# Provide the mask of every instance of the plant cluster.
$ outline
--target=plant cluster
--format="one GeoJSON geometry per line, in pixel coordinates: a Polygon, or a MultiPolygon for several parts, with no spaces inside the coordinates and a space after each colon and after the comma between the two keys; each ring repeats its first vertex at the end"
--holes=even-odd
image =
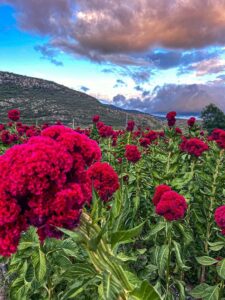
{"type": "Polygon", "coordinates": [[[0,126],[1,134],[7,129],[9,136],[15,134],[20,137],[12,143],[2,143],[0,161],[1,176],[0,191],[0,254],[7,269],[4,283],[7,287],[9,299],[92,299],[111,300],[190,299],[217,300],[225,298],[225,167],[225,130],[215,128],[208,136],[199,126],[193,116],[187,122],[187,127],[182,130],[176,126],[176,112],[169,112],[167,116],[168,126],[160,131],[137,127],[131,119],[124,130],[115,130],[101,121],[98,115],[93,116],[93,128],[78,128],[74,130],[61,124],[50,126],[46,124],[40,127],[31,127],[24,129],[25,125],[18,123],[19,112],[8,113],[12,122],[11,127],[4,124],[0,126]]]}

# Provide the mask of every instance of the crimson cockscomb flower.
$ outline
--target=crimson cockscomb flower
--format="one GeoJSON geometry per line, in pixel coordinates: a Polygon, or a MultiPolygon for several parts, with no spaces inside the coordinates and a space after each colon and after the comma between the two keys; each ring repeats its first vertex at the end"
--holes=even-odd
{"type": "Polygon", "coordinates": [[[108,163],[106,163],[97,162],[91,166],[88,171],[88,174],[93,184],[94,189],[96,190],[99,196],[102,200],[106,202],[110,200],[113,194],[119,187],[119,181],[117,173],[114,170],[108,163]]]}
{"type": "Polygon", "coordinates": [[[141,156],[141,154],[136,145],[126,145],[125,150],[125,156],[127,160],[133,163],[135,163],[140,160],[141,156]]]}
{"type": "Polygon", "coordinates": [[[209,135],[209,140],[211,140],[215,141],[220,148],[225,149],[225,130],[219,129],[214,129],[210,136],[209,135]]]}
{"type": "Polygon", "coordinates": [[[140,138],[139,141],[139,142],[142,147],[148,147],[149,146],[151,142],[149,138],[148,138],[142,137],[144,138],[140,138]]]}
{"type": "Polygon", "coordinates": [[[218,227],[222,229],[222,234],[224,234],[225,236],[225,205],[223,205],[219,207],[215,210],[214,217],[216,224],[217,222],[218,227]]]}
{"type": "Polygon", "coordinates": [[[135,126],[135,122],[133,120],[129,120],[127,123],[127,125],[126,130],[130,132],[132,132],[133,131],[135,126]]]}
{"type": "Polygon", "coordinates": [[[20,118],[20,111],[17,109],[11,109],[13,110],[9,110],[8,113],[8,118],[13,121],[18,121],[20,118]]]}
{"type": "Polygon", "coordinates": [[[160,184],[162,185],[157,186],[155,190],[155,192],[153,196],[153,199],[152,200],[154,205],[156,206],[159,202],[161,197],[165,192],[170,191],[171,191],[171,187],[164,184],[160,184]]]}
{"type": "Polygon", "coordinates": [[[194,117],[190,117],[187,121],[187,123],[189,127],[193,127],[196,121],[196,118],[194,117]]]}
{"type": "Polygon", "coordinates": [[[16,251],[17,247],[22,231],[31,225],[35,226],[42,241],[47,237],[60,237],[61,234],[56,227],[63,227],[69,229],[73,228],[79,224],[79,219],[84,203],[90,203],[92,196],[92,183],[88,173],[88,169],[92,163],[101,159],[101,152],[97,143],[86,136],[63,126],[52,126],[42,131],[41,136],[31,137],[25,144],[17,145],[6,151],[4,155],[0,156],[0,171],[1,175],[0,190],[0,255],[8,256],[16,251]]]}
{"type": "Polygon", "coordinates": [[[93,123],[97,123],[99,121],[100,117],[99,115],[94,115],[92,119],[93,123]]]}
{"type": "Polygon", "coordinates": [[[160,198],[160,200],[156,206],[156,213],[164,217],[166,220],[171,221],[177,220],[183,218],[187,209],[187,204],[185,198],[181,195],[176,192],[171,190],[171,191],[164,192],[160,198]]]}
{"type": "Polygon", "coordinates": [[[175,119],[176,115],[176,112],[174,111],[170,111],[172,112],[167,113],[166,118],[168,122],[168,126],[170,127],[174,126],[176,122],[176,117],[175,119]]]}
{"type": "Polygon", "coordinates": [[[197,138],[193,138],[189,139],[183,138],[183,142],[180,145],[180,150],[184,152],[188,153],[197,157],[200,157],[203,153],[209,149],[209,147],[206,143],[201,140],[197,138]]]}
{"type": "Polygon", "coordinates": [[[178,127],[176,127],[175,130],[176,134],[181,135],[182,135],[182,130],[178,127]]]}

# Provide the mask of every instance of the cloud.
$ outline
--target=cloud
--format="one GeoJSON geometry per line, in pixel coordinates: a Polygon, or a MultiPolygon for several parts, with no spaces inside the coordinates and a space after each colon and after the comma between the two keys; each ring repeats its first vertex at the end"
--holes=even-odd
{"type": "Polygon", "coordinates": [[[42,54],[42,57],[41,58],[49,60],[50,62],[57,66],[63,66],[63,63],[62,62],[57,60],[58,59],[55,59],[56,54],[57,56],[57,51],[54,49],[49,48],[44,45],[38,45],[34,47],[34,49],[42,54]]]}
{"type": "Polygon", "coordinates": [[[126,87],[127,85],[123,80],[119,79],[118,80],[117,78],[116,83],[113,87],[113,88],[126,87]]]}
{"type": "Polygon", "coordinates": [[[225,112],[225,84],[211,83],[213,84],[198,84],[186,85],[166,84],[160,87],[156,87],[151,94],[147,95],[147,97],[127,98],[122,95],[118,95],[113,98],[113,103],[116,105],[126,109],[135,109],[150,113],[165,113],[169,111],[175,110],[179,113],[200,113],[205,106],[211,103],[217,104],[216,105],[225,112]]]}
{"type": "Polygon", "coordinates": [[[97,62],[108,61],[121,65],[148,65],[152,60],[162,68],[169,68],[179,63],[180,57],[172,49],[189,49],[206,47],[212,45],[223,45],[225,41],[225,0],[219,0],[148,0],[55,0],[4,0],[16,8],[16,17],[20,26],[24,30],[37,33],[50,38],[48,47],[54,47],[74,55],[84,56],[97,62]],[[157,47],[170,49],[170,62],[164,54],[152,54],[147,58],[137,57],[136,53],[143,54],[157,47]]]}
{"type": "Polygon", "coordinates": [[[82,91],[86,93],[87,92],[91,89],[85,86],[81,86],[80,89],[82,91]]]}
{"type": "Polygon", "coordinates": [[[216,74],[225,71],[225,60],[218,57],[214,58],[212,58],[203,60],[199,62],[193,63],[189,65],[182,68],[182,72],[185,73],[191,72],[195,72],[196,76],[202,76],[212,74],[216,74]]]}

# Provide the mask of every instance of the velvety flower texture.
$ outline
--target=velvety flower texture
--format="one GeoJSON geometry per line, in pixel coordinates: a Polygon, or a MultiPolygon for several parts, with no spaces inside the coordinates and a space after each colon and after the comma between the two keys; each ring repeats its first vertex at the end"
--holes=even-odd
{"type": "Polygon", "coordinates": [[[9,110],[8,113],[8,118],[13,121],[18,121],[20,118],[20,111],[17,109],[11,109],[13,110],[9,110]]]}
{"type": "Polygon", "coordinates": [[[163,184],[160,185],[156,187],[154,195],[153,196],[153,200],[152,198],[153,203],[155,206],[159,203],[160,199],[163,194],[164,193],[168,191],[171,191],[171,187],[163,184]]]}
{"type": "Polygon", "coordinates": [[[189,127],[193,127],[196,121],[196,118],[194,117],[190,117],[187,122],[187,123],[189,127]]]}
{"type": "MultiPolygon", "coordinates": [[[[41,136],[31,137],[27,143],[15,146],[6,151],[4,155],[0,156],[0,171],[1,175],[0,190],[0,255],[8,256],[16,251],[22,230],[24,230],[30,225],[37,226],[39,236],[42,241],[47,237],[60,237],[61,233],[56,228],[56,226],[71,229],[78,224],[83,205],[90,202],[92,197],[92,183],[88,171],[89,166],[95,162],[101,160],[101,152],[97,143],[91,140],[86,136],[63,126],[51,126],[43,131],[41,136]]],[[[103,172],[101,179],[103,183],[102,187],[106,194],[105,183],[109,182],[108,176],[107,172],[103,172]]],[[[107,184],[112,188],[111,182],[107,184]]]]}
{"type": "Polygon", "coordinates": [[[221,227],[222,233],[224,236],[225,234],[225,205],[219,207],[215,210],[214,217],[215,221],[217,224],[220,229],[221,227]]]}
{"type": "Polygon", "coordinates": [[[170,127],[174,126],[176,122],[176,117],[175,119],[176,115],[176,112],[174,111],[170,111],[172,112],[167,113],[166,117],[168,122],[168,126],[170,127]]]}
{"type": "Polygon", "coordinates": [[[135,163],[140,160],[141,156],[141,154],[136,145],[126,145],[125,150],[125,156],[129,162],[135,163]]]}
{"type": "Polygon", "coordinates": [[[102,200],[106,202],[109,201],[113,194],[119,187],[119,181],[117,173],[114,170],[108,163],[106,163],[97,162],[91,166],[88,171],[88,174],[91,179],[94,188],[97,192],[99,196],[102,200]]]}
{"type": "Polygon", "coordinates": [[[126,130],[130,132],[132,132],[134,130],[135,122],[133,120],[129,120],[127,123],[127,125],[126,130]]]}
{"type": "Polygon", "coordinates": [[[164,217],[166,220],[171,221],[177,220],[183,218],[187,209],[187,204],[185,199],[183,196],[172,190],[169,186],[165,185],[161,185],[156,188],[155,194],[153,198],[153,202],[156,207],[156,213],[164,217]]]}
{"type": "Polygon", "coordinates": [[[201,140],[197,138],[193,138],[189,139],[183,138],[183,142],[180,145],[180,147],[181,151],[186,152],[197,157],[199,157],[201,156],[203,152],[207,151],[209,148],[207,144],[201,140]]]}
{"type": "Polygon", "coordinates": [[[92,119],[93,123],[97,123],[99,121],[100,117],[99,115],[94,115],[92,119]]]}
{"type": "Polygon", "coordinates": [[[209,135],[209,140],[211,140],[215,141],[220,148],[225,149],[225,130],[219,129],[214,129],[210,136],[209,135]]]}

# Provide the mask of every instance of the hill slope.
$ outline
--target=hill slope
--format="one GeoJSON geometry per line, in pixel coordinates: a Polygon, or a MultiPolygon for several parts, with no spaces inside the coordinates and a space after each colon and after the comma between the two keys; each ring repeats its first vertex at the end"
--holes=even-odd
{"type": "Polygon", "coordinates": [[[147,125],[154,129],[161,127],[161,121],[152,116],[138,112],[121,110],[114,107],[103,105],[96,99],[84,93],[80,92],[74,90],[50,81],[29,77],[7,72],[0,72],[0,122],[5,122],[8,109],[16,108],[20,109],[22,121],[29,123],[37,121],[38,123],[45,122],[53,123],[57,120],[61,120],[65,124],[72,125],[73,121],[75,126],[86,126],[91,124],[92,116],[98,113],[101,117],[101,120],[110,125],[121,127],[125,125],[127,119],[133,119],[139,124],[147,125]]]}

